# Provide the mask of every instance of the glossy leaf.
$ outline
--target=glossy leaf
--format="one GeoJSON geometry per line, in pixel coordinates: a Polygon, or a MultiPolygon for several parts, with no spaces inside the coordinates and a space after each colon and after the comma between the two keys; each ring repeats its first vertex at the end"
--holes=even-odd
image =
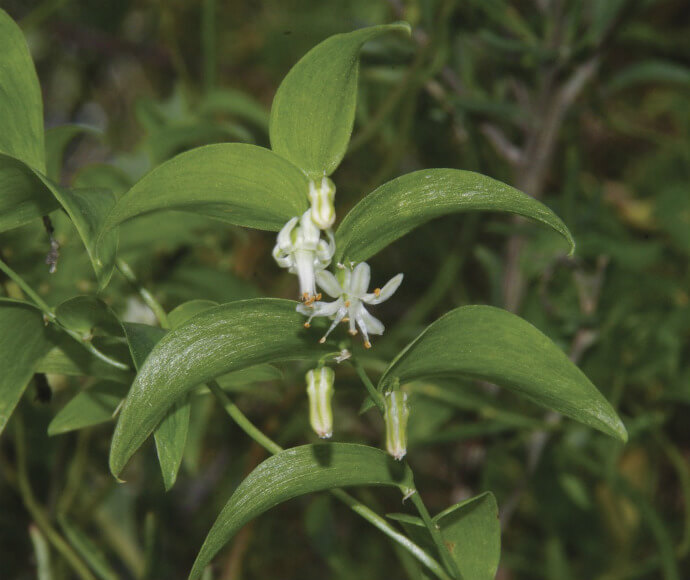
{"type": "Polygon", "coordinates": [[[194,212],[240,226],[277,231],[291,218],[302,214],[307,208],[308,183],[306,177],[293,165],[267,149],[251,145],[225,143],[202,147],[183,153],[155,168],[125,193],[110,213],[104,227],[104,232],[131,218],[157,210],[173,209],[194,212]]]}
{"type": "Polygon", "coordinates": [[[281,83],[273,101],[270,119],[270,138],[273,150],[299,167],[312,179],[331,174],[339,164],[345,154],[353,127],[356,103],[359,62],[359,51],[364,43],[390,31],[404,31],[409,33],[410,27],[406,22],[370,27],[348,33],[331,36],[308,52],[290,71],[281,83]]]}
{"type": "MultiPolygon", "coordinates": [[[[155,430],[154,437],[160,465],[166,491],[170,489],[174,484],[183,458],[190,418],[190,405],[189,396],[185,395],[174,403],[155,430]]],[[[125,323],[123,325],[131,351],[133,360],[137,369],[141,368],[151,351],[166,333],[164,329],[143,324],[125,323]]]]}
{"type": "Polygon", "coordinates": [[[488,381],[507,388],[548,409],[552,409],[623,441],[627,440],[626,429],[609,403],[589,380],[550,339],[529,323],[509,312],[489,306],[468,306],[453,310],[431,324],[393,360],[381,378],[379,389],[386,389],[396,380],[406,383],[415,380],[454,375],[488,381]]]}
{"type": "Polygon", "coordinates": [[[316,337],[303,328],[303,317],[295,311],[296,302],[276,299],[253,299],[226,304],[202,312],[162,338],[141,367],[120,414],[111,447],[110,466],[113,474],[118,475],[132,455],[151,433],[173,403],[195,386],[204,383],[226,373],[262,363],[318,357],[334,347],[319,344],[316,337]]]}
{"type": "MultiPolygon", "coordinates": [[[[500,558],[501,533],[496,500],[492,493],[486,492],[450,507],[431,519],[439,527],[445,543],[462,576],[462,580],[493,580],[496,575],[500,558]]],[[[438,553],[436,548],[426,527],[420,518],[404,514],[390,514],[388,517],[401,523],[412,540],[432,553],[438,553]]]]}
{"type": "MultiPolygon", "coordinates": [[[[40,171],[45,171],[45,159],[43,109],[41,91],[34,65],[24,36],[20,28],[4,10],[0,9],[0,121],[2,125],[0,132],[0,152],[15,158],[40,171]]],[[[4,194],[3,188],[0,193],[4,194]]]]}
{"type": "Polygon", "coordinates": [[[61,180],[63,162],[65,151],[72,141],[85,134],[97,134],[101,132],[98,129],[84,125],[69,124],[48,129],[45,133],[46,165],[46,175],[57,183],[61,180]]]}
{"type": "Polygon", "coordinates": [[[201,299],[196,299],[185,302],[168,313],[168,322],[173,329],[179,326],[194,316],[208,309],[218,306],[218,303],[214,301],[201,299]]]}
{"type": "Polygon", "coordinates": [[[0,434],[1,434],[33,374],[38,361],[45,355],[52,346],[51,341],[52,330],[45,325],[42,312],[30,304],[6,299],[0,299],[0,434]]]}
{"type": "Polygon", "coordinates": [[[76,395],[57,413],[48,426],[48,435],[56,435],[81,429],[103,423],[111,420],[115,411],[127,393],[127,387],[120,383],[104,381],[98,383],[76,395]]]}
{"type": "Polygon", "coordinates": [[[341,263],[345,260],[358,262],[366,260],[391,243],[417,227],[435,218],[449,214],[477,210],[506,212],[532,219],[550,227],[566,239],[572,252],[574,248],[574,241],[566,226],[551,210],[538,201],[512,187],[486,176],[468,171],[452,169],[429,169],[406,174],[379,187],[363,199],[347,214],[336,233],[337,251],[335,259],[341,263]]]}
{"type": "Polygon", "coordinates": [[[92,335],[95,328],[100,328],[113,335],[122,335],[122,328],[120,323],[113,311],[101,300],[93,296],[77,296],[64,301],[58,305],[55,312],[58,320],[63,326],[81,333],[87,340],[92,335]]]}
{"type": "Polygon", "coordinates": [[[307,445],[288,449],[264,461],[239,485],[224,507],[205,540],[188,579],[192,580],[198,578],[217,552],[248,522],[273,507],[290,499],[309,493],[347,486],[397,486],[404,495],[414,489],[412,474],[406,464],[397,462],[381,450],[366,446],[342,443],[307,445]]]}

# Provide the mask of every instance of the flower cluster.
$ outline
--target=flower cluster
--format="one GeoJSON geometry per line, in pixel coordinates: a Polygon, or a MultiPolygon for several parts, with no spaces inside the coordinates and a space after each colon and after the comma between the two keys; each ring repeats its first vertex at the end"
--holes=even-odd
{"type": "MultiPolygon", "coordinates": [[[[348,324],[348,331],[353,336],[361,332],[365,348],[371,348],[370,335],[381,335],[384,331],[384,324],[369,313],[365,306],[378,304],[390,298],[402,283],[403,273],[396,275],[382,287],[369,292],[371,269],[367,263],[336,264],[335,273],[328,270],[336,250],[335,237],[331,229],[335,221],[334,197],[335,187],[332,181],[324,176],[319,183],[310,181],[308,194],[311,207],[300,216],[291,218],[279,232],[272,254],[278,265],[297,275],[299,280],[301,302],[295,309],[307,317],[304,327],[309,328],[314,317],[327,317],[333,322],[319,342],[325,342],[330,333],[342,322],[348,324]],[[317,287],[334,300],[322,301],[322,293],[317,291],[317,287]]],[[[318,368],[308,371],[306,377],[310,424],[320,438],[330,438],[333,431],[333,417],[331,402],[334,392],[334,371],[321,362],[318,368]]],[[[396,389],[384,397],[386,433],[386,449],[399,461],[406,454],[406,425],[409,412],[405,395],[396,389]]],[[[344,349],[335,359],[339,363],[351,355],[344,349]]]]}
{"type": "Polygon", "coordinates": [[[320,341],[324,341],[340,322],[349,323],[349,334],[354,335],[361,331],[366,349],[371,347],[370,336],[384,333],[384,325],[367,311],[365,304],[376,305],[390,298],[401,284],[404,274],[395,275],[383,288],[376,288],[372,293],[368,292],[371,274],[369,265],[364,262],[347,266],[338,263],[335,275],[327,270],[335,252],[335,240],[331,227],[335,220],[334,198],[335,186],[329,178],[323,177],[320,184],[311,181],[309,185],[310,208],[300,217],[294,217],[287,222],[278,235],[273,255],[278,265],[297,275],[299,279],[301,305],[297,305],[297,311],[308,317],[304,327],[310,328],[312,318],[321,316],[331,318],[332,324],[320,341]],[[317,291],[317,286],[335,300],[331,302],[321,301],[322,293],[317,291]],[[326,238],[320,237],[323,230],[326,238]]]}

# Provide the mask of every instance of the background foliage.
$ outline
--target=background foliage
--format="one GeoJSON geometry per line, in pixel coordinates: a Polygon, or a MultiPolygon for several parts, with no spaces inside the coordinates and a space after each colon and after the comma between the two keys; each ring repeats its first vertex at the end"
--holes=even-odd
{"type": "MultiPolygon", "coordinates": [[[[690,107],[690,6],[681,0],[535,1],[467,0],[241,2],[44,0],[0,3],[22,26],[38,69],[48,128],[74,122],[92,128],[73,137],[49,170],[65,184],[109,187],[120,194],[150,168],[180,152],[204,144],[231,141],[268,145],[268,108],[281,78],[310,47],[334,33],[405,18],[413,27],[412,39],[390,34],[364,46],[356,126],[350,153],[336,173],[340,217],[369,190],[400,174],[430,166],[477,170],[538,197],[561,216],[579,244],[574,257],[567,257],[556,234],[518,221],[479,213],[447,217],[425,225],[371,260],[380,282],[403,270],[407,274],[396,300],[379,308],[389,330],[365,361],[374,374],[432,320],[459,305],[484,303],[515,310],[563,347],[620,412],[631,436],[627,447],[488,385],[413,383],[409,459],[432,512],[488,489],[496,493],[504,533],[499,579],[681,579],[690,574],[690,426],[685,416],[690,402],[690,107]]],[[[128,486],[119,486],[108,473],[107,458],[113,425],[109,422],[81,430],[68,415],[57,425],[50,420],[86,385],[99,390],[87,403],[110,411],[119,386],[54,372],[36,375],[19,411],[23,428],[8,429],[0,442],[0,557],[3,578],[35,578],[41,554],[31,544],[23,471],[28,474],[32,495],[48,514],[70,514],[59,526],[71,541],[94,544],[90,550],[121,578],[184,578],[208,527],[233,489],[266,456],[205,397],[195,401],[183,467],[174,488],[167,494],[150,444],[127,471],[128,486]],[[23,445],[28,464],[16,461],[23,445]]],[[[294,281],[271,262],[274,235],[171,212],[123,225],[119,252],[168,310],[192,298],[222,302],[258,296],[295,297],[294,281]]],[[[405,577],[410,565],[385,538],[326,496],[316,494],[291,501],[246,526],[220,557],[218,578],[350,578],[405,577]]],[[[95,293],[98,285],[78,234],[66,217],[55,211],[53,221],[61,252],[55,273],[48,275],[49,238],[40,221],[0,235],[0,255],[53,305],[77,294],[95,293]]],[[[310,442],[302,365],[263,369],[258,388],[252,376],[233,380],[239,406],[283,447],[310,442]]],[[[337,371],[336,440],[376,443],[383,428],[374,413],[358,416],[361,394],[354,374],[344,366],[337,371]]],[[[117,275],[103,295],[110,308],[129,321],[151,322],[152,316],[128,282],[117,275]]],[[[398,495],[364,490],[360,495],[383,512],[401,512],[398,495]]],[[[14,282],[0,277],[2,296],[22,297],[14,282]]]]}

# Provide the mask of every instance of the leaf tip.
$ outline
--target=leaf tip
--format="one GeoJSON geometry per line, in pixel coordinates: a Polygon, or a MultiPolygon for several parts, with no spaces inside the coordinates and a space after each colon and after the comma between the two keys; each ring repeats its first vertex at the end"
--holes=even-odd
{"type": "Polygon", "coordinates": [[[392,29],[397,30],[404,32],[411,37],[412,29],[411,24],[406,21],[396,21],[398,22],[391,23],[390,26],[392,29]]]}

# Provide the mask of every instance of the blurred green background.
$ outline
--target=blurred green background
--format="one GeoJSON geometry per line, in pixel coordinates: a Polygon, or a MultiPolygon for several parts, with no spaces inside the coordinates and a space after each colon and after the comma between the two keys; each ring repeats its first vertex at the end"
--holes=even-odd
{"type": "MultiPolygon", "coordinates": [[[[482,213],[440,219],[415,231],[371,260],[376,285],[402,270],[407,276],[397,296],[377,310],[388,329],[366,361],[374,373],[428,323],[457,305],[483,303],[508,308],[529,320],[561,346],[616,407],[631,434],[627,447],[487,385],[461,382],[411,385],[410,461],[432,512],[487,489],[497,493],[504,533],[499,579],[601,580],[690,578],[690,202],[690,4],[685,0],[263,0],[121,0],[0,0],[26,34],[43,90],[46,127],[77,123],[93,128],[67,142],[60,176],[64,184],[107,186],[121,193],[151,168],[178,153],[209,142],[238,141],[268,146],[267,124],[272,96],[287,71],[308,49],[331,34],[403,18],[413,25],[412,38],[391,35],[366,45],[362,54],[359,105],[350,153],[335,175],[339,218],[366,193],[397,175],[429,166],[475,170],[511,184],[540,199],[562,217],[579,244],[575,257],[567,257],[557,236],[530,223],[482,213]]],[[[48,514],[65,513],[120,578],[184,579],[207,530],[232,489],[265,456],[207,398],[196,400],[185,462],[176,487],[164,494],[153,447],[139,453],[123,487],[108,474],[107,459],[112,422],[49,437],[46,428],[58,411],[93,378],[38,374],[22,404],[31,487],[48,514]]],[[[295,280],[272,262],[273,235],[173,213],[141,218],[122,227],[120,253],[168,310],[196,297],[223,302],[254,296],[296,296],[295,280]]],[[[404,559],[381,534],[323,495],[285,503],[246,527],[218,559],[214,578],[415,578],[404,559]]],[[[0,254],[51,303],[97,290],[87,256],[68,219],[56,213],[52,218],[61,248],[57,272],[49,276],[45,262],[50,242],[40,222],[0,235],[0,254]]],[[[254,384],[228,384],[246,413],[283,446],[310,442],[302,368],[292,364],[254,384]]],[[[0,441],[0,579],[36,578],[36,557],[28,532],[31,520],[20,499],[12,429],[0,441]]],[[[363,394],[350,368],[337,369],[335,440],[380,444],[381,423],[373,413],[357,416],[363,394]]],[[[126,320],[151,321],[151,314],[128,285],[117,277],[102,296],[126,320]]],[[[396,494],[366,490],[359,494],[383,513],[401,510],[396,494]]],[[[70,570],[53,555],[56,578],[70,578],[70,570]]],[[[18,296],[19,289],[3,278],[0,295],[18,296]]]]}

